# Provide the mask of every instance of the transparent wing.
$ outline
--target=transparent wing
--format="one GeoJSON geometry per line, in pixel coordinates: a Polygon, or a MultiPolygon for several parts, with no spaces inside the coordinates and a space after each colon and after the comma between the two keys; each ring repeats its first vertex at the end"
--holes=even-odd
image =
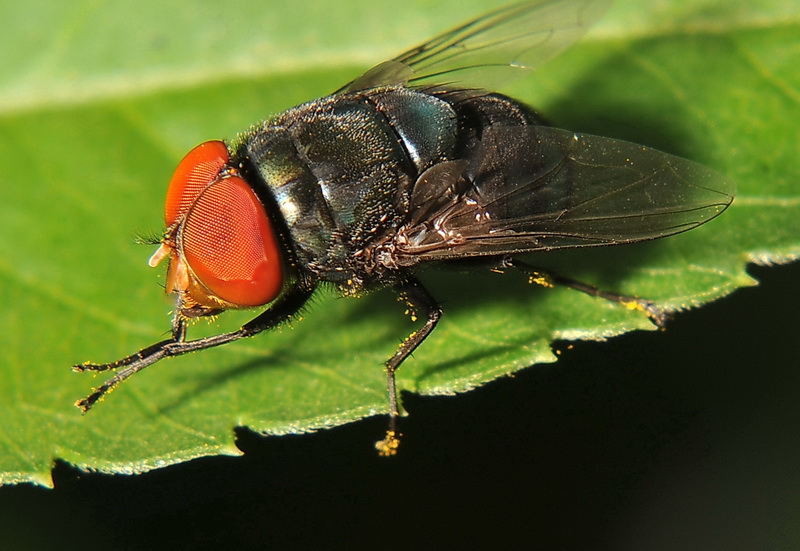
{"type": "Polygon", "coordinates": [[[540,250],[629,243],[663,237],[692,229],[719,215],[732,201],[736,190],[733,183],[714,171],[699,164],[625,141],[580,134],[544,126],[490,127],[470,158],[450,163],[450,170],[434,169],[420,177],[412,194],[411,217],[398,234],[396,250],[399,265],[412,265],[421,261],[474,256],[509,254],[540,250]]]}
{"type": "Polygon", "coordinates": [[[385,85],[406,85],[416,87],[434,87],[443,86],[494,90],[514,79],[521,77],[537,66],[556,56],[575,42],[587,29],[611,5],[611,0],[536,0],[510,5],[489,13],[441,35],[367,71],[364,75],[344,86],[337,93],[359,90],[385,85]]]}

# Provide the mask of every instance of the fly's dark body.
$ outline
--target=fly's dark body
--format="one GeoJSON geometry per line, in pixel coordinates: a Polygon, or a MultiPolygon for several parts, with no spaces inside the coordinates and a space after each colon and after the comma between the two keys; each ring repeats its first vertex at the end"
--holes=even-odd
{"type": "MultiPolygon", "coordinates": [[[[541,123],[535,114],[526,107],[500,95],[478,95],[462,91],[423,92],[401,87],[389,87],[324,98],[296,107],[253,129],[241,138],[232,161],[242,166],[256,189],[262,184],[268,191],[267,202],[276,205],[285,225],[285,250],[293,252],[295,266],[305,278],[338,284],[348,295],[403,279],[402,272],[424,260],[426,256],[408,245],[425,243],[432,245],[447,239],[446,231],[479,231],[480,217],[490,216],[485,208],[475,212],[475,216],[457,223],[465,227],[449,227],[448,220],[474,207],[482,196],[481,182],[475,177],[464,176],[468,158],[487,168],[508,150],[491,149],[480,139],[487,128],[520,128],[541,123]],[[417,186],[421,176],[438,176],[436,185],[417,186]]],[[[509,204],[501,211],[494,209],[492,215],[509,217],[509,204]]],[[[515,204],[517,210],[530,212],[532,205],[515,204]]]]}
{"type": "Polygon", "coordinates": [[[663,313],[649,301],[602,291],[588,285],[527,266],[516,257],[523,252],[622,244],[664,237],[695,228],[720,214],[733,201],[733,184],[704,166],[634,144],[604,137],[577,134],[546,125],[532,109],[490,90],[551,58],[575,41],[605,9],[611,0],[536,0],[508,6],[469,22],[368,71],[332,95],[295,107],[251,128],[230,145],[214,140],[196,146],[180,163],[169,185],[165,209],[166,230],[150,265],[170,258],[165,289],[177,297],[171,337],[113,363],[75,365],[77,371],[118,369],[117,374],[76,405],[86,411],[125,378],[164,358],[217,346],[270,329],[292,317],[323,282],[334,284],[345,296],[391,286],[423,322],[386,362],[390,423],[386,438],[376,445],[383,454],[393,454],[398,446],[396,423],[399,412],[394,372],[435,327],[443,311],[414,275],[419,264],[488,256],[493,267],[522,269],[534,280],[564,285],[645,311],[657,325],[664,321],[663,313]],[[190,318],[217,314],[225,309],[263,306],[267,309],[236,331],[194,340],[185,338],[190,318]]]}

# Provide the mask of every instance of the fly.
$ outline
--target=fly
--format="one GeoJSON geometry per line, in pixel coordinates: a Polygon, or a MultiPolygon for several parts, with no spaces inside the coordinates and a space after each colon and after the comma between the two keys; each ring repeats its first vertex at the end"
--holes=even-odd
{"type": "Polygon", "coordinates": [[[644,311],[656,325],[664,324],[664,313],[650,301],[603,291],[583,283],[531,267],[517,258],[521,253],[580,247],[616,245],[660,238],[692,229],[721,214],[733,200],[734,184],[704,166],[628,142],[549,127],[533,109],[491,90],[531,71],[575,42],[609,5],[611,0],[534,0],[497,9],[376,66],[331,95],[294,107],[250,128],[230,143],[208,141],[197,146],[180,162],[168,186],[165,208],[165,230],[149,265],[168,261],[166,289],[176,300],[170,337],[113,363],[76,365],[76,371],[116,370],[116,374],[75,405],[85,412],[120,382],[161,359],[222,345],[276,327],[298,311],[322,283],[333,284],[344,295],[354,296],[390,286],[422,322],[385,363],[389,404],[389,425],[386,437],[375,445],[382,454],[393,455],[398,447],[396,370],[436,327],[443,310],[414,274],[419,265],[482,257],[493,270],[516,268],[540,285],[563,285],[644,311]],[[266,309],[236,331],[193,340],[186,339],[189,321],[231,309],[261,307],[266,309]]]}

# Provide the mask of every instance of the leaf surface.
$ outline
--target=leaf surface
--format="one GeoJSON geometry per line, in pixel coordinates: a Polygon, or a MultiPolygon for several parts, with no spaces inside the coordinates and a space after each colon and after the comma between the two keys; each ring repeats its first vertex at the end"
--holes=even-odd
{"type": "MultiPolygon", "coordinates": [[[[147,267],[150,250],[134,243],[136,233],[160,233],[163,194],[175,164],[190,147],[205,139],[230,138],[265,116],[333,91],[366,68],[502,2],[393,2],[343,2],[333,11],[316,2],[198,2],[192,11],[177,1],[63,3],[39,0],[0,5],[0,23],[6,54],[0,58],[0,296],[7,308],[0,322],[0,470],[3,483],[30,481],[48,486],[54,457],[86,468],[115,472],[137,472],[209,454],[237,454],[232,427],[245,426],[271,434],[310,431],[387,411],[382,363],[415,327],[388,291],[353,300],[322,292],[296,323],[247,341],[160,363],[131,379],[84,417],[71,405],[102,379],[70,372],[71,363],[114,360],[162,338],[168,330],[170,305],[159,287],[164,275],[147,267]]],[[[581,43],[505,92],[533,104],[559,127],[633,141],[701,162],[733,178],[739,187],[735,204],[719,219],[684,235],[645,244],[534,256],[532,262],[605,288],[646,297],[673,311],[697,306],[755,282],[745,272],[746,264],[794,261],[800,252],[800,204],[798,156],[800,109],[800,7],[790,0],[760,2],[680,1],[645,6],[631,0],[618,2],[581,43]]],[[[601,339],[630,330],[653,328],[642,314],[565,289],[530,286],[521,275],[427,270],[421,276],[446,309],[440,326],[397,374],[400,389],[427,394],[459,393],[532,364],[554,361],[553,339],[601,339]]],[[[239,311],[191,328],[193,337],[234,328],[255,313],[239,311]]]]}

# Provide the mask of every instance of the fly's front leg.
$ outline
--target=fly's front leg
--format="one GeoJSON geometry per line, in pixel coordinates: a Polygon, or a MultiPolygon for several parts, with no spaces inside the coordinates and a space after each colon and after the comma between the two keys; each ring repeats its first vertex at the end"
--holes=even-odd
{"type": "Polygon", "coordinates": [[[172,338],[149,346],[132,355],[117,361],[105,364],[86,363],[73,366],[73,370],[80,372],[87,371],[103,371],[123,368],[99,387],[95,388],[91,394],[74,404],[85,413],[98,401],[120,383],[139,371],[166,357],[176,356],[208,348],[219,346],[245,337],[249,337],[275,326],[289,318],[300,309],[313,292],[313,288],[298,287],[288,292],[268,309],[236,331],[189,341],[185,341],[186,333],[186,320],[180,317],[173,321],[172,338]]]}
{"type": "Polygon", "coordinates": [[[665,325],[668,318],[667,314],[653,302],[639,297],[620,294],[603,290],[583,282],[537,268],[514,258],[503,259],[502,267],[514,267],[529,276],[530,282],[549,287],[559,285],[574,289],[589,295],[621,304],[631,309],[639,310],[645,313],[655,326],[661,327],[665,325]]]}
{"type": "Polygon", "coordinates": [[[406,338],[396,352],[385,364],[389,402],[389,425],[385,438],[375,444],[376,448],[381,455],[388,456],[396,454],[399,443],[399,435],[397,431],[397,423],[399,415],[398,399],[395,376],[396,370],[409,355],[419,346],[435,327],[442,315],[441,307],[416,278],[410,278],[396,287],[400,299],[407,304],[412,320],[416,321],[418,312],[426,317],[424,325],[406,338]]]}
{"type": "Polygon", "coordinates": [[[73,366],[73,370],[77,372],[91,371],[99,372],[124,368],[99,387],[95,388],[91,394],[85,398],[77,401],[75,405],[85,413],[100,399],[117,385],[135,373],[156,362],[167,355],[170,347],[185,341],[186,333],[186,319],[178,313],[180,308],[178,304],[172,324],[172,338],[154,344],[142,349],[136,353],[116,361],[104,364],[96,364],[88,362],[73,366]]]}
{"type": "MultiPolygon", "coordinates": [[[[172,343],[181,342],[185,341],[186,335],[186,318],[177,314],[173,317],[172,328],[172,338],[149,346],[140,350],[136,353],[116,361],[104,364],[96,364],[88,362],[73,366],[73,370],[77,372],[91,371],[100,372],[109,370],[113,370],[139,363],[150,357],[158,356],[160,350],[172,343]]],[[[180,309],[176,307],[176,312],[180,309]]]]}

